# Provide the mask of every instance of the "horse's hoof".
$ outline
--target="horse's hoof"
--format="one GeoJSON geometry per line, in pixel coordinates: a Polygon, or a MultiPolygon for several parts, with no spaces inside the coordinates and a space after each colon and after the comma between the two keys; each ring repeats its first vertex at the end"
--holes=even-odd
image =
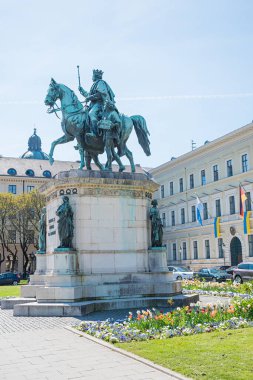
{"type": "Polygon", "coordinates": [[[122,172],[126,169],[124,165],[122,166],[120,166],[119,171],[120,172],[122,172]]]}
{"type": "Polygon", "coordinates": [[[53,157],[49,157],[49,161],[50,165],[53,165],[54,161],[54,158],[53,157]]]}
{"type": "Polygon", "coordinates": [[[136,170],[135,167],[132,167],[131,170],[132,173],[135,173],[136,170]]]}

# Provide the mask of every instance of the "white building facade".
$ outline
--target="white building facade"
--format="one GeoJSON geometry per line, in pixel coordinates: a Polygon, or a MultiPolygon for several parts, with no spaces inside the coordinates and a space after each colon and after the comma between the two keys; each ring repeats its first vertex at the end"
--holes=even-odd
{"type": "Polygon", "coordinates": [[[253,124],[251,123],[211,142],[206,142],[203,146],[150,170],[150,174],[160,185],[160,190],[156,192],[155,196],[158,200],[159,210],[164,226],[164,243],[167,247],[168,264],[188,266],[194,269],[202,267],[209,267],[227,265],[236,265],[242,261],[253,261],[253,218],[250,212],[250,231],[245,234],[243,219],[240,215],[240,204],[239,185],[241,185],[246,194],[247,198],[243,205],[245,211],[251,211],[253,196],[253,124]],[[202,220],[203,226],[196,219],[197,196],[203,204],[202,220]],[[215,239],[214,230],[214,221],[216,217],[220,217],[220,236],[215,239]]]}

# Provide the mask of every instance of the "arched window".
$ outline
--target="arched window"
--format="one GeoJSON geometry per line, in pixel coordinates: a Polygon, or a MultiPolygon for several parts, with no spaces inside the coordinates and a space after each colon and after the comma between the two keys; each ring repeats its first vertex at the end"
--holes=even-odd
{"type": "Polygon", "coordinates": [[[34,175],[34,171],[31,169],[27,169],[29,170],[26,170],[25,174],[30,177],[33,177],[34,175]]]}
{"type": "Polygon", "coordinates": [[[52,176],[51,172],[49,170],[45,170],[43,173],[43,176],[49,178],[53,177],[52,176]]]}
{"type": "Polygon", "coordinates": [[[12,168],[9,168],[7,172],[8,174],[13,176],[17,174],[17,173],[16,169],[12,168]]]}

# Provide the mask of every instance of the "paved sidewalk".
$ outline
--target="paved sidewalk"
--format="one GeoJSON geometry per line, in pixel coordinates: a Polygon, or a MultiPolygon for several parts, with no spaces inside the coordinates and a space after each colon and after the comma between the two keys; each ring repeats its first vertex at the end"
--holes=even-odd
{"type": "MultiPolygon", "coordinates": [[[[119,379],[138,380],[178,380],[180,376],[166,374],[134,359],[123,355],[93,341],[65,329],[65,326],[72,326],[79,324],[81,320],[103,320],[108,318],[121,319],[128,315],[128,310],[109,311],[93,313],[81,318],[66,318],[52,317],[48,318],[38,317],[13,317],[12,310],[0,310],[0,380],[37,380],[46,379],[50,380],[65,379],[115,380],[119,379]]],[[[219,300],[224,303],[230,300],[219,297],[200,296],[201,304],[215,303],[219,300]]]]}
{"type": "Polygon", "coordinates": [[[12,310],[0,310],[0,380],[39,380],[43,379],[56,380],[74,379],[111,380],[125,379],[132,380],[171,380],[180,379],[180,376],[172,376],[162,372],[148,365],[114,351],[111,349],[65,329],[64,327],[80,323],[80,319],[76,318],[34,318],[12,317],[12,310]]]}

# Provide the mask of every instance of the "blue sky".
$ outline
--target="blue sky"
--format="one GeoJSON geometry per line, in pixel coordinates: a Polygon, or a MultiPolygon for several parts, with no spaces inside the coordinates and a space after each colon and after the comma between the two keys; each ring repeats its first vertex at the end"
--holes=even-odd
{"type": "MultiPolygon", "coordinates": [[[[47,115],[44,100],[51,77],[78,92],[76,65],[80,65],[82,86],[88,91],[90,87],[93,67],[104,70],[104,77],[115,93],[119,110],[128,115],[140,114],[145,117],[151,134],[151,157],[146,157],[133,133],[128,145],[134,155],[136,163],[151,167],[161,164],[190,150],[192,138],[199,147],[207,140],[212,140],[251,122],[253,118],[253,55],[252,51],[253,41],[253,2],[249,0],[240,1],[214,0],[100,0],[92,1],[82,0],[62,1],[0,0],[0,30],[1,36],[0,63],[1,69],[0,84],[0,124],[3,135],[0,146],[0,154],[13,157],[21,155],[26,149],[27,141],[35,125],[43,143],[43,151],[48,152],[52,140],[62,136],[60,121],[53,115],[47,115]]],[[[78,160],[78,154],[73,148],[73,143],[56,148],[55,159],[78,160]]]]}

